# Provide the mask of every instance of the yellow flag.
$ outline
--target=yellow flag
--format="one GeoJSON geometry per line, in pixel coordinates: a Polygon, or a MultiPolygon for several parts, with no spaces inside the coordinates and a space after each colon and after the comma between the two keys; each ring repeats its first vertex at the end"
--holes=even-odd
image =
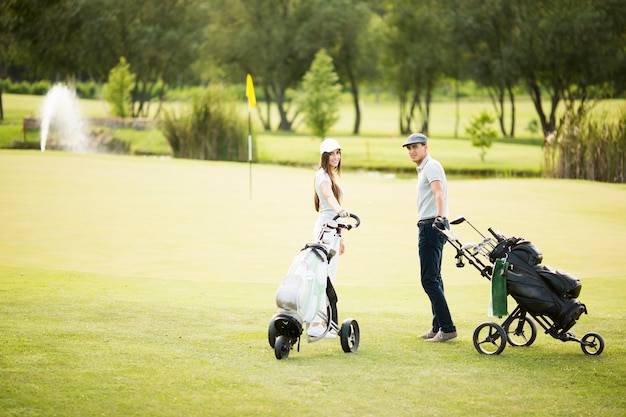
{"type": "Polygon", "coordinates": [[[255,107],[256,105],[256,99],[255,95],[253,82],[251,74],[247,74],[246,87],[246,97],[248,97],[249,106],[251,107],[255,107]]]}

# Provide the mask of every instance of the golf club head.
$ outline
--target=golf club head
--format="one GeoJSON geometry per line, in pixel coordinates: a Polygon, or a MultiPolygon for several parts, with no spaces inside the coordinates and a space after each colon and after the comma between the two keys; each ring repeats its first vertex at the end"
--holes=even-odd
{"type": "Polygon", "coordinates": [[[464,216],[460,216],[451,221],[450,224],[455,225],[459,224],[465,221],[466,220],[464,216]]]}
{"type": "Polygon", "coordinates": [[[476,248],[478,244],[474,242],[466,242],[462,247],[463,250],[468,250],[476,248]]]}

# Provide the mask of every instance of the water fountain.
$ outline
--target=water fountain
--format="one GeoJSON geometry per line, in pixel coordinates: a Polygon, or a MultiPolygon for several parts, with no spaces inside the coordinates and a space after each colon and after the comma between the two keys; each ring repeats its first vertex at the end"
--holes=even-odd
{"type": "Polygon", "coordinates": [[[40,145],[41,151],[45,151],[51,129],[55,131],[57,135],[55,139],[54,148],[60,149],[72,152],[86,152],[90,150],[89,139],[86,133],[87,126],[87,122],[81,115],[75,90],[63,84],[55,84],[48,92],[44,99],[41,110],[40,145]]]}

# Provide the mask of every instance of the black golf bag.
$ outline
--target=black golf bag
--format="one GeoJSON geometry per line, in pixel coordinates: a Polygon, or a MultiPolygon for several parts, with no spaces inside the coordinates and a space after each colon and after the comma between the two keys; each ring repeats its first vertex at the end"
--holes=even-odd
{"type": "Polygon", "coordinates": [[[450,221],[450,226],[467,223],[483,238],[480,243],[469,242],[463,243],[447,228],[437,229],[456,250],[456,267],[463,267],[465,259],[492,283],[490,317],[499,317],[509,314],[502,323],[484,322],[475,329],[473,339],[476,350],[483,354],[501,354],[507,343],[513,346],[530,346],[535,340],[537,333],[536,322],[544,329],[546,334],[564,342],[574,341],[579,343],[584,353],[588,355],[598,355],[603,352],[604,342],[600,334],[589,332],[579,339],[570,331],[582,314],[587,312],[586,306],[576,299],[581,293],[581,283],[579,279],[568,273],[542,264],[543,256],[540,250],[532,243],[521,238],[507,237],[501,233],[487,228],[492,237],[487,237],[477,229],[463,216],[450,221]],[[511,313],[507,313],[506,300],[508,294],[518,303],[511,313]]]}
{"type": "Polygon", "coordinates": [[[506,275],[508,293],[529,311],[535,314],[549,316],[562,331],[568,331],[583,313],[586,313],[586,306],[576,299],[580,294],[582,286],[578,278],[562,270],[556,270],[548,266],[542,265],[543,255],[531,242],[518,238],[509,238],[497,245],[490,255],[490,260],[505,258],[509,265],[506,275]]]}

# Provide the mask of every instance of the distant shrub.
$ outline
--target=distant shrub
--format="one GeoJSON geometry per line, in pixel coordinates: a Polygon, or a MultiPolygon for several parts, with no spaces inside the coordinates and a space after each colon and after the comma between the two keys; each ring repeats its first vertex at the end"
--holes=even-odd
{"type": "Polygon", "coordinates": [[[472,141],[472,145],[480,149],[481,162],[485,160],[487,149],[491,147],[493,141],[497,136],[497,132],[492,128],[492,124],[495,122],[495,118],[491,116],[488,112],[484,111],[477,116],[475,116],[470,120],[470,125],[465,128],[472,141]]]}
{"type": "Polygon", "coordinates": [[[31,94],[31,88],[30,83],[29,83],[25,81],[21,81],[23,82],[13,83],[9,86],[9,93],[18,94],[31,94]]]}
{"type": "MultiPolygon", "coordinates": [[[[46,95],[53,85],[49,80],[43,80],[32,82],[23,81],[19,82],[13,82],[9,79],[0,79],[0,88],[4,92],[11,94],[23,94],[43,96],[46,95]]],[[[81,98],[91,99],[96,97],[96,84],[92,81],[87,81],[85,82],[78,82],[75,84],[77,95],[81,98]]]]}
{"type": "MultiPolygon", "coordinates": [[[[202,93],[206,87],[175,87],[177,88],[168,89],[166,92],[166,99],[169,101],[184,101],[191,100],[195,96],[202,93]]],[[[240,97],[245,97],[245,93],[241,92],[240,97]]]]}
{"type": "Polygon", "coordinates": [[[323,48],[316,55],[314,60],[310,68],[304,76],[301,89],[298,93],[296,99],[304,116],[304,123],[309,128],[313,135],[321,139],[325,138],[327,133],[330,129],[339,119],[339,103],[341,91],[341,87],[339,83],[339,76],[336,74],[332,58],[323,48]]]}
{"type": "Polygon", "coordinates": [[[609,182],[626,183],[626,107],[623,107],[618,117],[591,113],[589,108],[583,106],[579,110],[567,109],[563,122],[558,131],[547,135],[544,148],[546,171],[549,175],[560,178],[570,178],[609,182]]]}
{"type": "Polygon", "coordinates": [[[91,81],[86,82],[77,82],[76,87],[77,95],[81,98],[88,99],[92,99],[96,98],[96,91],[97,91],[95,83],[91,81]]]}
{"type": "Polygon", "coordinates": [[[43,95],[47,94],[47,93],[51,87],[51,85],[49,81],[37,81],[39,82],[32,83],[30,87],[30,94],[37,95],[43,95]]]}
{"type": "Polygon", "coordinates": [[[534,135],[536,135],[539,131],[539,124],[538,120],[533,118],[527,125],[526,130],[530,133],[534,135]]]}
{"type": "Polygon", "coordinates": [[[124,57],[120,57],[119,63],[109,72],[108,82],[103,86],[103,97],[111,107],[113,115],[122,118],[129,117],[132,113],[131,109],[132,101],[131,93],[137,76],[130,71],[130,65],[124,57]]]}
{"type": "Polygon", "coordinates": [[[248,156],[247,139],[247,122],[239,113],[238,106],[234,96],[220,86],[211,86],[194,96],[190,113],[177,116],[172,112],[165,111],[159,127],[171,147],[174,157],[207,160],[246,161],[248,156]]]}

